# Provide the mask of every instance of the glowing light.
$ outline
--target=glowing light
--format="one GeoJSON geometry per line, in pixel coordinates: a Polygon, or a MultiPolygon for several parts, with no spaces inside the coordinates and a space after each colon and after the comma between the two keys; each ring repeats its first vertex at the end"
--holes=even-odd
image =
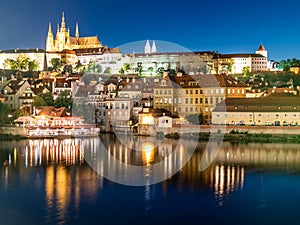
{"type": "Polygon", "coordinates": [[[154,144],[152,143],[142,143],[142,159],[144,164],[149,165],[150,165],[150,163],[154,161],[154,144]]]}
{"type": "Polygon", "coordinates": [[[141,123],[144,124],[154,124],[154,117],[151,115],[143,115],[141,123]]]}

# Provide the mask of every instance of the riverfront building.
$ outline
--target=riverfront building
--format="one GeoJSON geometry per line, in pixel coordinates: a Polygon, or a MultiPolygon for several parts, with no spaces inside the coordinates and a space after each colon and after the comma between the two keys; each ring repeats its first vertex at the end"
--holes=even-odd
{"type": "Polygon", "coordinates": [[[225,104],[221,104],[217,105],[215,109],[212,113],[212,124],[221,124],[244,125],[274,125],[278,126],[283,125],[285,126],[290,125],[298,125],[300,118],[300,105],[299,107],[300,97],[289,95],[291,96],[278,95],[274,94],[269,96],[260,98],[235,99],[231,98],[225,100],[225,104]]]}

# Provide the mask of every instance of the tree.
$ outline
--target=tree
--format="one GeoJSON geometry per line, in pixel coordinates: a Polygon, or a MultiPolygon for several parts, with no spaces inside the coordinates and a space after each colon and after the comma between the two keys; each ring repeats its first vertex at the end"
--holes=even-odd
{"type": "Polygon", "coordinates": [[[38,95],[34,98],[34,102],[33,105],[36,106],[54,106],[54,102],[52,93],[48,92],[49,93],[43,93],[38,95]]]}
{"type": "Polygon", "coordinates": [[[104,74],[111,74],[112,73],[112,69],[109,67],[108,67],[104,70],[104,74]]]}
{"type": "Polygon", "coordinates": [[[149,67],[148,69],[148,73],[149,71],[151,76],[152,75],[154,68],[153,67],[149,67]]]}
{"type": "Polygon", "coordinates": [[[34,99],[33,106],[47,106],[47,104],[43,98],[39,95],[35,96],[34,99]]]}
{"type": "Polygon", "coordinates": [[[245,67],[247,66],[243,67],[242,71],[244,75],[249,75],[250,74],[250,70],[249,66],[245,67]]]}
{"type": "Polygon", "coordinates": [[[138,63],[137,68],[135,68],[135,71],[138,72],[139,76],[143,75],[142,74],[143,68],[142,63],[138,63]]]}
{"type": "Polygon", "coordinates": [[[159,67],[157,70],[157,73],[160,75],[162,75],[165,69],[163,67],[159,67]]]}
{"type": "Polygon", "coordinates": [[[60,58],[52,58],[50,62],[52,66],[52,69],[55,71],[59,71],[61,68],[63,64],[60,58]]]}
{"type": "Polygon", "coordinates": [[[74,69],[75,71],[79,73],[83,73],[85,68],[84,67],[81,63],[79,59],[74,69]]]}
{"type": "Polygon", "coordinates": [[[63,91],[63,93],[62,91],[54,102],[54,106],[58,108],[61,107],[65,107],[71,109],[72,107],[73,102],[72,99],[70,95],[70,91],[63,91]]]}
{"type": "Polygon", "coordinates": [[[65,73],[68,72],[70,75],[73,71],[72,65],[70,65],[66,64],[63,69],[64,74],[65,73]]]}
{"type": "Polygon", "coordinates": [[[10,111],[7,105],[6,105],[1,102],[0,103],[0,126],[2,126],[9,123],[9,115],[10,111]]]}
{"type": "Polygon", "coordinates": [[[128,63],[124,63],[122,68],[124,71],[124,73],[128,73],[128,72],[131,68],[130,64],[128,63]]]}
{"type": "Polygon", "coordinates": [[[31,71],[38,71],[39,67],[39,65],[37,61],[35,60],[31,61],[29,61],[28,64],[28,70],[31,71]]]}
{"type": "Polygon", "coordinates": [[[16,60],[12,59],[6,59],[4,62],[4,67],[8,67],[12,70],[21,71],[37,71],[39,67],[38,62],[34,60],[30,60],[30,58],[22,55],[19,55],[19,56],[16,60]]]}
{"type": "Polygon", "coordinates": [[[122,67],[119,71],[119,74],[124,75],[125,72],[123,68],[122,67]]]}

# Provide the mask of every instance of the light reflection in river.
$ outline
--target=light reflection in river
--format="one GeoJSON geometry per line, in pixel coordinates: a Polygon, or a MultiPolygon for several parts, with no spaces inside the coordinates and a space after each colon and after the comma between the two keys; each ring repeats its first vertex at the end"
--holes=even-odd
{"type": "MultiPolygon", "coordinates": [[[[96,201],[105,185],[104,179],[95,172],[85,163],[84,154],[97,155],[96,149],[100,141],[99,137],[89,139],[49,139],[29,140],[17,142],[3,143],[0,158],[1,162],[8,160],[8,167],[1,166],[0,188],[6,191],[12,191],[16,182],[22,182],[22,185],[33,185],[36,190],[43,188],[45,207],[45,218],[48,223],[63,224],[70,220],[70,217],[75,217],[80,215],[69,215],[72,209],[78,214],[83,197],[91,202],[96,201]],[[38,176],[42,183],[37,180],[38,176]]],[[[197,193],[204,189],[209,189],[215,198],[218,207],[224,207],[228,201],[228,197],[231,193],[243,190],[247,179],[246,172],[252,170],[282,171],[286,173],[296,173],[300,171],[300,159],[299,144],[237,144],[223,143],[221,149],[212,165],[206,171],[200,171],[200,162],[204,155],[205,143],[199,143],[196,151],[185,167],[174,176],[158,185],[147,185],[143,187],[144,209],[146,213],[151,212],[159,195],[160,187],[166,197],[175,186],[178,194],[187,188],[192,193],[197,193]]],[[[178,142],[170,140],[165,140],[158,146],[146,142],[142,145],[143,151],[136,151],[122,145],[110,136],[103,136],[102,141],[106,146],[110,157],[114,157],[124,163],[132,165],[147,165],[144,176],[153,176],[150,165],[164,160],[164,172],[166,176],[171,173],[174,165],[181,165],[189,147],[188,142],[184,142],[175,150],[178,142]],[[178,151],[170,157],[174,151],[178,151]]],[[[103,170],[104,162],[100,160],[97,165],[99,171],[103,170]]],[[[118,173],[119,169],[116,164],[111,164],[110,168],[118,173]]],[[[265,195],[262,195],[261,205],[265,205],[265,195]]]]}

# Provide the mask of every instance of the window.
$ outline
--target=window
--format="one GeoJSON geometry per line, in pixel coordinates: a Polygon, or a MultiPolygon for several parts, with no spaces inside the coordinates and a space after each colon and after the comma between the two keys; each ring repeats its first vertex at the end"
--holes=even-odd
{"type": "Polygon", "coordinates": [[[188,90],[185,91],[188,96],[188,90]]]}
{"type": "Polygon", "coordinates": [[[193,94],[193,90],[190,90],[190,94],[192,95],[193,94]]]}
{"type": "Polygon", "coordinates": [[[198,94],[198,90],[195,90],[195,94],[198,94]]]}
{"type": "Polygon", "coordinates": [[[185,101],[186,104],[188,104],[188,98],[186,98],[185,101]]]}
{"type": "Polygon", "coordinates": [[[198,104],[198,98],[195,98],[195,104],[198,104]]]}
{"type": "Polygon", "coordinates": [[[171,95],[171,90],[168,90],[168,94],[171,95]]]}
{"type": "Polygon", "coordinates": [[[201,94],[203,94],[203,90],[201,88],[200,93],[201,94]]]}
{"type": "Polygon", "coordinates": [[[181,98],[178,98],[178,104],[181,104],[182,103],[181,98]]]}
{"type": "Polygon", "coordinates": [[[190,112],[193,112],[193,107],[190,107],[190,112]]]}
{"type": "Polygon", "coordinates": [[[190,104],[193,104],[193,98],[190,98],[190,104]]]}
{"type": "Polygon", "coordinates": [[[230,94],[231,93],[229,88],[228,90],[228,94],[230,94]]]}
{"type": "Polygon", "coordinates": [[[167,95],[167,90],[164,90],[164,94],[167,95]]]}
{"type": "Polygon", "coordinates": [[[203,100],[204,99],[200,98],[200,104],[203,104],[203,100]]]}
{"type": "Polygon", "coordinates": [[[213,104],[213,98],[210,98],[210,104],[213,104]]]}
{"type": "Polygon", "coordinates": [[[208,98],[205,98],[205,104],[208,104],[208,98]]]}

